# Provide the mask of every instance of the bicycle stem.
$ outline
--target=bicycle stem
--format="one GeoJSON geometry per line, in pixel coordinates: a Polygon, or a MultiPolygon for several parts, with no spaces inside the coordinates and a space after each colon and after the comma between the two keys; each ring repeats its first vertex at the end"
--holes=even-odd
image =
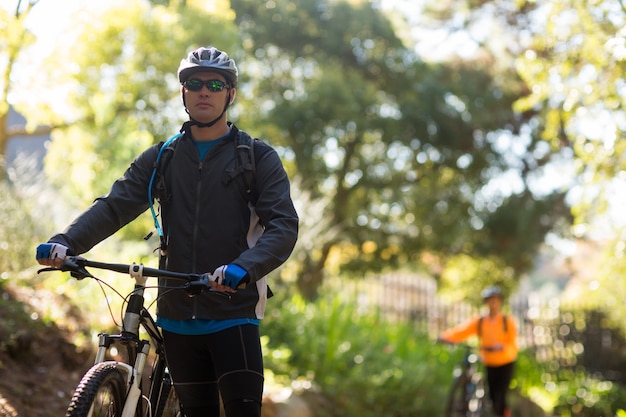
{"type": "Polygon", "coordinates": [[[129,333],[135,336],[139,335],[140,318],[141,310],[144,304],[144,299],[143,295],[145,287],[141,284],[135,284],[135,289],[129,299],[128,305],[124,315],[122,331],[124,333],[129,333]]]}

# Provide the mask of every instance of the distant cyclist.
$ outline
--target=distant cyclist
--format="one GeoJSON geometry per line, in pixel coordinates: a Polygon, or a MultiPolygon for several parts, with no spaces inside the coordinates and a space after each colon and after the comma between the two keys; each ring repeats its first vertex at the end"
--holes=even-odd
{"type": "Polygon", "coordinates": [[[445,331],[439,336],[439,340],[451,343],[459,343],[472,336],[479,336],[479,352],[481,360],[485,367],[490,398],[492,402],[494,412],[497,417],[509,417],[511,412],[506,401],[510,383],[512,379],[518,351],[517,342],[517,329],[513,317],[502,314],[503,295],[501,289],[496,286],[489,286],[481,294],[484,302],[488,308],[488,313],[483,316],[476,316],[466,322],[453,327],[445,331]]]}

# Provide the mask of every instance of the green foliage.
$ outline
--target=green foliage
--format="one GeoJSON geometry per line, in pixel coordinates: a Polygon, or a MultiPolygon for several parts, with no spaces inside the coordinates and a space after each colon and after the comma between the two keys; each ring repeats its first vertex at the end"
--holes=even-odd
{"type": "MultiPolygon", "coordinates": [[[[27,269],[33,265],[36,245],[42,237],[45,225],[39,225],[40,218],[35,214],[34,207],[35,201],[28,197],[27,188],[11,180],[12,174],[7,178],[0,181],[0,221],[0,251],[2,255],[0,259],[0,286],[4,279],[9,279],[9,274],[19,272],[27,269]]],[[[20,170],[15,167],[13,173],[17,174],[20,170]]],[[[4,165],[0,162],[0,170],[4,170],[4,165]]]]}
{"type": "Polygon", "coordinates": [[[58,187],[81,197],[85,203],[106,192],[113,181],[120,176],[136,155],[148,146],[176,133],[185,119],[176,71],[180,61],[192,49],[200,45],[216,44],[227,50],[235,45],[235,28],[230,21],[229,15],[204,9],[204,5],[191,2],[185,7],[150,5],[140,0],[110,8],[100,16],[82,15],[75,20],[73,30],[79,34],[73,47],[57,51],[50,57],[50,66],[55,67],[64,61],[63,68],[73,68],[71,73],[61,75],[70,88],[69,101],[76,119],[71,128],[56,133],[47,158],[47,173],[58,187]],[[206,26],[220,26],[220,31],[206,30],[206,26]]]}
{"type": "Polygon", "coordinates": [[[507,266],[502,259],[495,257],[489,257],[475,258],[462,254],[449,257],[446,263],[445,268],[441,276],[441,293],[450,301],[467,301],[476,306],[483,304],[483,301],[480,295],[482,290],[489,285],[497,285],[501,287],[506,295],[511,294],[516,286],[515,275],[513,269],[507,266]]]}
{"type": "MultiPolygon", "coordinates": [[[[237,102],[230,115],[245,129],[276,146],[290,173],[310,200],[325,202],[315,216],[327,224],[332,233],[315,234],[314,251],[297,248],[298,286],[310,298],[314,298],[329,267],[356,275],[397,266],[437,270],[459,254],[502,263],[515,279],[527,270],[545,234],[563,217],[563,199],[530,194],[526,179],[549,159],[550,151],[540,152],[542,142],[535,131],[534,112],[516,113],[510,107],[528,91],[523,80],[489,51],[469,59],[429,64],[397,36],[392,22],[370,2],[283,0],[268,2],[241,0],[214,2],[195,1],[151,2],[135,0],[96,16],[87,13],[73,20],[74,38],[46,61],[50,85],[62,85],[68,98],[70,128],[55,133],[46,164],[46,172],[66,195],[79,196],[85,205],[108,188],[141,149],[173,134],[184,117],[175,72],[178,61],[195,45],[217,44],[236,58],[242,75],[237,102]],[[520,187],[494,193],[491,182],[511,172],[520,177],[520,187]],[[503,139],[517,144],[502,147],[503,139]],[[523,148],[512,158],[512,148],[523,148]]],[[[147,217],[124,230],[128,239],[142,236],[152,227],[147,217]]]]}
{"type": "Polygon", "coordinates": [[[551,379],[551,375],[546,366],[537,362],[535,358],[533,350],[524,350],[519,353],[515,368],[515,375],[511,385],[513,389],[517,390],[524,396],[530,399],[545,410],[552,410],[558,402],[559,395],[553,387],[548,381],[551,379]]]}
{"type": "MultiPolygon", "coordinates": [[[[463,350],[434,344],[427,335],[420,334],[405,323],[391,323],[382,319],[375,311],[364,311],[357,304],[339,301],[338,296],[322,296],[314,303],[306,303],[299,295],[280,301],[272,299],[261,329],[264,335],[266,368],[278,382],[295,388],[311,386],[333,405],[316,411],[317,415],[328,417],[347,415],[371,416],[390,415],[396,416],[441,415],[455,364],[462,358],[463,350]]],[[[538,363],[531,348],[519,354],[511,387],[515,393],[529,399],[548,412],[562,416],[595,417],[612,415],[620,408],[626,407],[626,388],[612,382],[596,378],[580,369],[569,370],[552,363],[538,363]]]]}
{"type": "Polygon", "coordinates": [[[283,375],[287,381],[311,381],[319,392],[331,402],[333,407],[315,415],[326,416],[357,415],[365,417],[387,415],[399,416],[436,415],[442,412],[443,403],[452,372],[452,363],[447,352],[429,342],[427,338],[418,334],[408,325],[390,325],[373,311],[363,314],[357,305],[341,302],[336,298],[321,298],[314,304],[305,302],[297,296],[269,310],[261,331],[268,339],[266,353],[266,367],[279,376],[283,375]]]}
{"type": "MultiPolygon", "coordinates": [[[[20,345],[19,336],[32,330],[36,331],[41,328],[42,323],[33,319],[30,310],[22,303],[14,299],[9,290],[9,283],[16,283],[23,277],[30,277],[34,273],[35,257],[35,248],[46,231],[46,225],[39,225],[40,217],[32,195],[40,195],[44,194],[38,187],[19,182],[27,176],[28,164],[23,161],[17,161],[10,169],[7,176],[0,181],[0,249],[0,315],[0,351],[8,351],[12,354],[19,354],[20,345]]],[[[0,157],[0,170],[4,171],[5,167],[0,157]]]]}
{"type": "Polygon", "coordinates": [[[256,57],[260,69],[247,85],[256,99],[248,104],[262,137],[280,146],[301,177],[301,185],[313,198],[330,197],[330,202],[317,217],[324,218],[335,233],[318,236],[318,250],[304,253],[302,288],[322,282],[319,272],[330,266],[355,274],[410,264],[436,269],[439,265],[423,265],[425,252],[445,264],[445,257],[463,254],[477,258],[497,257],[514,272],[514,279],[532,266],[532,259],[545,235],[567,212],[561,197],[532,195],[524,181],[532,170],[541,168],[545,154],[534,151],[539,145],[532,130],[522,138],[517,135],[533,114],[515,114],[510,106],[527,91],[523,81],[509,68],[495,64],[491,55],[442,63],[427,64],[400,40],[386,16],[373,9],[368,2],[328,2],[321,5],[305,1],[275,1],[268,4],[245,0],[231,1],[244,34],[244,48],[256,57]],[[521,178],[522,191],[489,192],[490,181],[509,171],[516,171],[521,178]],[[522,161],[514,161],[498,143],[504,137],[527,149],[522,161]]]}
{"type": "MultiPolygon", "coordinates": [[[[575,156],[579,192],[572,211],[577,225],[575,232],[580,237],[594,234],[598,219],[602,219],[600,225],[602,236],[609,230],[614,238],[607,246],[607,258],[618,261],[609,261],[600,277],[602,281],[609,283],[602,292],[609,298],[623,299],[626,294],[616,278],[624,275],[624,224],[621,216],[615,214],[616,196],[623,194],[626,154],[625,127],[623,121],[626,114],[626,97],[623,93],[623,83],[626,66],[624,50],[626,7],[621,0],[573,1],[544,0],[536,2],[517,2],[519,22],[529,22],[520,29],[528,31],[530,38],[516,59],[516,70],[529,86],[529,93],[514,104],[517,111],[537,110],[541,121],[541,135],[554,149],[565,148],[575,156]],[[546,11],[541,19],[532,18],[539,10],[546,11]]],[[[623,322],[623,310],[619,313],[623,322]]]]}
{"type": "MultiPolygon", "coordinates": [[[[0,280],[0,316],[4,318],[0,322],[0,352],[5,352],[9,351],[14,354],[19,353],[19,336],[21,332],[41,329],[41,323],[31,319],[30,314],[25,305],[11,297],[8,292],[4,289],[3,282],[0,280]]],[[[0,362],[0,367],[2,367],[2,362],[0,362]]]]}
{"type": "Polygon", "coordinates": [[[554,409],[555,413],[559,415],[567,415],[571,412],[571,416],[600,417],[613,415],[617,409],[626,407],[626,389],[616,384],[609,381],[594,378],[581,371],[565,375],[556,383],[556,389],[559,396],[558,402],[554,409]]]}
{"type": "MultiPolygon", "coordinates": [[[[9,131],[8,127],[9,98],[15,82],[17,70],[17,62],[22,49],[34,43],[35,38],[31,32],[25,27],[24,22],[32,8],[34,3],[30,2],[21,10],[16,10],[12,12],[7,11],[4,5],[0,7],[0,72],[2,75],[0,77],[0,158],[4,159],[6,155],[8,143],[12,135],[9,131]]],[[[0,178],[4,177],[4,173],[0,173],[0,178]]]]}

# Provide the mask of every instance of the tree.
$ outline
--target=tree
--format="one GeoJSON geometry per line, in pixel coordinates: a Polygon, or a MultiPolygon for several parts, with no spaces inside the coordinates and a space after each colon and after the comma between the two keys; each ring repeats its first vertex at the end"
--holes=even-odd
{"type": "MultiPolygon", "coordinates": [[[[25,128],[21,127],[8,127],[8,121],[9,110],[11,106],[9,99],[13,85],[13,79],[17,61],[23,50],[33,43],[35,39],[31,32],[24,26],[24,22],[39,0],[30,0],[23,8],[21,0],[16,5],[13,14],[0,7],[0,52],[2,71],[0,106],[0,160],[4,160],[9,140],[14,137],[45,134],[50,132],[50,127],[25,128]]],[[[3,168],[0,172],[0,178],[4,179],[4,163],[3,168]]]]}
{"type": "MultiPolygon", "coordinates": [[[[132,2],[95,19],[75,20],[76,45],[54,54],[60,78],[68,85],[73,117],[71,128],[55,133],[46,166],[51,178],[85,200],[103,192],[141,148],[174,134],[183,118],[174,65],[191,46],[216,44],[229,51],[239,62],[241,77],[237,104],[231,113],[234,120],[257,129],[256,135],[269,140],[280,152],[297,188],[305,229],[295,257],[298,285],[305,297],[314,298],[328,271],[358,275],[387,268],[410,267],[445,277],[441,272],[464,257],[479,265],[504,265],[496,280],[514,280],[532,265],[532,258],[544,236],[563,215],[561,195],[532,193],[527,180],[551,158],[531,123],[537,112],[515,113],[510,106],[527,93],[527,86],[509,66],[502,65],[498,56],[487,49],[472,58],[435,63],[425,61],[403,43],[389,19],[369,2],[317,1],[272,1],[232,0],[232,13],[224,1],[208,12],[203,2],[132,2]],[[506,191],[491,184],[512,173],[516,181],[506,191]],[[206,31],[208,23],[221,31],[206,31]]],[[[127,236],[143,236],[147,227],[139,223],[127,236]]]]}
{"type": "Polygon", "coordinates": [[[535,3],[528,13],[534,10],[547,10],[546,23],[538,25],[517,62],[520,75],[533,87],[531,93],[516,103],[516,107],[523,111],[530,108],[538,109],[545,121],[542,136],[555,147],[567,146],[572,149],[576,158],[579,177],[589,193],[575,210],[578,224],[587,224],[594,216],[605,212],[607,200],[612,192],[610,185],[616,180],[623,182],[623,173],[626,168],[626,143],[623,139],[626,131],[623,120],[626,115],[626,96],[623,92],[623,77],[626,72],[626,29],[626,6],[621,0],[602,0],[591,3],[578,0],[567,3],[547,0],[535,3]],[[598,197],[598,186],[601,191],[598,197]]]}
{"type": "Polygon", "coordinates": [[[493,54],[484,53],[469,61],[455,60],[441,64],[425,63],[401,42],[388,19],[365,2],[250,1],[232,0],[239,26],[244,30],[243,46],[259,59],[259,79],[252,80],[259,123],[264,123],[264,135],[283,148],[286,160],[295,167],[302,178],[300,185],[314,197],[329,196],[331,200],[320,215],[328,226],[329,233],[319,235],[312,248],[298,254],[303,268],[299,275],[299,287],[307,297],[314,298],[331,262],[338,262],[341,270],[357,274],[410,264],[439,270],[460,253],[472,256],[477,260],[498,257],[518,275],[532,267],[532,257],[556,219],[564,217],[562,194],[534,195],[523,180],[548,160],[550,155],[533,151],[542,144],[533,132],[523,132],[534,112],[515,113],[511,105],[526,93],[526,86],[510,67],[501,67],[493,54]],[[501,195],[487,195],[488,182],[512,169],[519,173],[521,188],[501,195]],[[503,136],[526,143],[524,154],[512,159],[497,144],[503,136]],[[425,254],[437,262],[424,263],[425,254]]]}
{"type": "MultiPolygon", "coordinates": [[[[96,19],[88,15],[74,21],[74,27],[78,35],[74,47],[55,52],[53,60],[65,62],[64,68],[74,68],[78,70],[63,74],[72,88],[68,98],[75,115],[70,127],[56,133],[48,152],[46,168],[49,178],[69,195],[80,197],[82,204],[86,204],[98,195],[104,194],[112,182],[120,176],[135,156],[149,145],[165,140],[177,132],[186,118],[180,96],[180,86],[176,73],[179,61],[191,50],[201,45],[218,44],[225,49],[234,48],[236,38],[232,12],[223,13],[228,9],[227,2],[210,2],[216,9],[206,10],[202,1],[188,1],[183,5],[173,2],[166,6],[134,1],[109,9],[96,19]],[[220,31],[209,31],[207,27],[219,27],[220,31]]],[[[140,238],[146,234],[151,224],[147,221],[133,223],[125,232],[127,237],[140,238]]]]}
{"type": "Polygon", "coordinates": [[[547,11],[544,25],[538,24],[518,61],[517,67],[521,76],[533,87],[532,93],[517,103],[517,109],[537,108],[545,122],[543,136],[555,147],[560,146],[570,148],[575,158],[579,182],[579,197],[573,209],[576,226],[574,230],[576,238],[583,240],[597,240],[597,226],[601,227],[600,240],[604,253],[600,268],[593,274],[598,288],[585,296],[591,303],[606,308],[611,319],[617,323],[623,323],[626,312],[622,306],[626,291],[623,285],[623,277],[626,272],[624,260],[624,239],[626,235],[626,223],[623,219],[623,203],[620,199],[626,186],[626,118],[626,95],[624,91],[624,76],[626,68],[626,4],[620,0],[602,0],[591,2],[576,0],[563,4],[557,1],[545,0],[537,3],[530,11],[541,8],[547,11]]]}
{"type": "Polygon", "coordinates": [[[510,56],[520,77],[528,86],[528,91],[513,104],[517,112],[535,114],[531,120],[541,141],[573,165],[576,176],[570,184],[575,191],[571,208],[575,226],[572,230],[572,238],[592,241],[598,237],[598,228],[607,252],[603,268],[596,275],[599,285],[596,298],[599,305],[610,305],[623,322],[623,310],[616,307],[625,294],[618,281],[626,271],[624,267],[624,236],[626,225],[621,214],[619,196],[624,194],[626,163],[625,121],[626,96],[624,92],[624,75],[626,71],[626,5],[622,0],[574,1],[541,0],[537,1],[455,1],[450,3],[455,7],[436,9],[438,18],[463,22],[462,27],[467,30],[483,25],[483,30],[474,33],[498,33],[502,36],[477,39],[477,43],[496,38],[503,47],[503,52],[510,56]],[[500,30],[484,30],[485,15],[498,18],[500,30]]]}

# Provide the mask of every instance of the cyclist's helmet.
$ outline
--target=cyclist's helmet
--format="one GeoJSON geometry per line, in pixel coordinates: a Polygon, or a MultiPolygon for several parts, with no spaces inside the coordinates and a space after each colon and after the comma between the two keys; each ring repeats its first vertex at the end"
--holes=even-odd
{"type": "Polygon", "coordinates": [[[202,71],[212,71],[217,72],[223,75],[231,87],[236,87],[238,79],[238,71],[234,60],[229,57],[228,54],[214,47],[201,47],[189,53],[186,59],[181,60],[178,70],[178,77],[181,84],[193,74],[202,71]]]}
{"type": "Polygon", "coordinates": [[[501,288],[498,286],[489,286],[482,291],[481,295],[483,299],[484,300],[485,300],[492,297],[497,296],[501,298],[503,296],[501,288]]]}

